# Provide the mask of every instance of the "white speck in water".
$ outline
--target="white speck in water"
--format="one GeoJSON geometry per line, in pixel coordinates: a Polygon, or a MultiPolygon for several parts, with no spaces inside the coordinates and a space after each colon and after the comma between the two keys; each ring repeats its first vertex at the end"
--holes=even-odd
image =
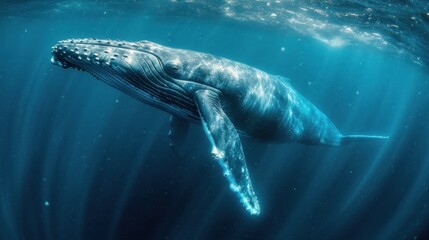
{"type": "Polygon", "coordinates": [[[311,81],[308,81],[308,84],[309,86],[313,84],[312,83],[311,81]]]}
{"type": "Polygon", "coordinates": [[[117,99],[114,101],[117,103],[120,101],[117,99]]]}
{"type": "Polygon", "coordinates": [[[269,16],[273,17],[277,17],[277,14],[275,13],[271,13],[271,15],[269,16]]]}
{"type": "Polygon", "coordinates": [[[280,49],[283,53],[285,51],[285,47],[281,47],[280,49]]]}
{"type": "Polygon", "coordinates": [[[24,32],[28,32],[27,28],[26,30],[25,28],[24,32]]]}
{"type": "Polygon", "coordinates": [[[358,95],[361,93],[358,91],[355,92],[357,96],[358,95]]]}
{"type": "Polygon", "coordinates": [[[49,201],[45,201],[44,204],[45,207],[51,206],[50,205],[49,201]]]}

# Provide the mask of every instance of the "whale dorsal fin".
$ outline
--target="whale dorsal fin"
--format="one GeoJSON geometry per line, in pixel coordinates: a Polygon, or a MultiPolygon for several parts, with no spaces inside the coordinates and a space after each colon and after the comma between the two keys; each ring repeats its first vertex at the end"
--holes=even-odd
{"type": "Polygon", "coordinates": [[[231,190],[237,194],[245,208],[252,214],[259,214],[260,210],[259,204],[253,189],[246,164],[241,142],[238,134],[232,123],[221,107],[219,93],[212,90],[196,90],[194,97],[195,102],[198,108],[204,130],[210,142],[212,148],[211,152],[214,158],[221,166],[225,176],[229,182],[231,190]]]}
{"type": "Polygon", "coordinates": [[[290,83],[292,81],[290,79],[279,75],[274,75],[275,77],[282,81],[290,83]]]}

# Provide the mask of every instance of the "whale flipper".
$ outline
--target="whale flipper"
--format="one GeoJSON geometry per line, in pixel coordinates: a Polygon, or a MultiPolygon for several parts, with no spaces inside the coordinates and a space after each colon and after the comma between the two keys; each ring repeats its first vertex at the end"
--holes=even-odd
{"type": "Polygon", "coordinates": [[[182,158],[186,155],[187,151],[187,141],[189,125],[189,122],[180,118],[173,116],[171,116],[170,121],[170,130],[168,135],[170,139],[170,146],[173,151],[177,156],[182,158]]]}
{"type": "Polygon", "coordinates": [[[237,131],[228,117],[224,112],[221,106],[219,93],[212,90],[200,90],[195,92],[194,100],[198,108],[204,130],[210,142],[212,150],[211,152],[214,158],[221,166],[225,176],[229,182],[231,190],[237,194],[245,208],[252,214],[260,214],[260,209],[259,204],[253,189],[246,164],[241,142],[237,131]]]}

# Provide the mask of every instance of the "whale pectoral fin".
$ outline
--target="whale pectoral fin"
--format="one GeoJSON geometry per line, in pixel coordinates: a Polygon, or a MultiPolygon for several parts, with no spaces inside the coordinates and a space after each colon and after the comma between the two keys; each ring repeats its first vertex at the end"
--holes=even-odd
{"type": "Polygon", "coordinates": [[[221,107],[219,94],[212,90],[200,90],[195,92],[194,99],[198,108],[204,130],[210,142],[212,148],[211,152],[214,158],[221,166],[225,177],[228,179],[231,189],[237,194],[245,208],[252,214],[259,214],[260,210],[259,204],[253,189],[246,164],[241,142],[238,134],[232,123],[221,107]]]}
{"type": "Polygon", "coordinates": [[[168,135],[170,139],[170,146],[173,151],[177,156],[181,158],[185,156],[187,152],[187,141],[189,125],[189,122],[183,119],[173,116],[171,116],[170,121],[170,130],[168,135]]]}

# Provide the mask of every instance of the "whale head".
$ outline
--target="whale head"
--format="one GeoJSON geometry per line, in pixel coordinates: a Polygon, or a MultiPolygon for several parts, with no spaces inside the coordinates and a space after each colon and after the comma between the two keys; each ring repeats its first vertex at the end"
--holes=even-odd
{"type": "Polygon", "coordinates": [[[179,68],[175,54],[177,50],[160,45],[149,41],[131,42],[109,40],[87,39],[72,39],[60,41],[52,47],[52,55],[51,62],[56,65],[66,68],[72,68],[87,72],[104,82],[130,95],[139,100],[156,107],[188,119],[198,119],[198,112],[192,98],[186,92],[177,82],[179,68]]]}

